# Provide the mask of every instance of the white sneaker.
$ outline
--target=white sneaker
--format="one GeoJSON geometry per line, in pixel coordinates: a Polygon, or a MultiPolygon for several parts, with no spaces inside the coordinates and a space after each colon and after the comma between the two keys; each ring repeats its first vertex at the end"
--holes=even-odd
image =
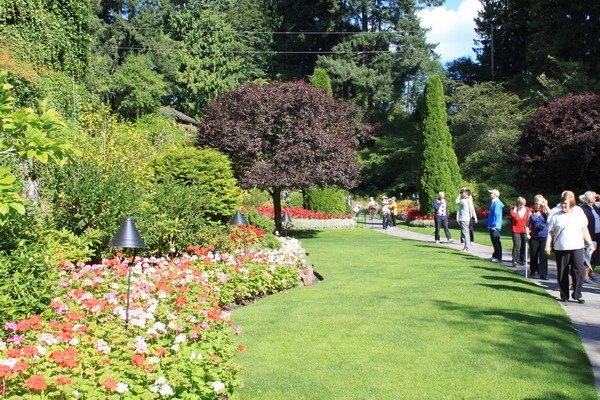
{"type": "Polygon", "coordinates": [[[449,240],[448,238],[448,243],[453,243],[454,241],[454,239],[450,238],[449,240]]]}
{"type": "Polygon", "coordinates": [[[500,261],[496,258],[492,258],[489,260],[496,263],[500,261]]]}
{"type": "Polygon", "coordinates": [[[437,240],[434,242],[438,244],[441,242],[438,240],[437,240]]]}

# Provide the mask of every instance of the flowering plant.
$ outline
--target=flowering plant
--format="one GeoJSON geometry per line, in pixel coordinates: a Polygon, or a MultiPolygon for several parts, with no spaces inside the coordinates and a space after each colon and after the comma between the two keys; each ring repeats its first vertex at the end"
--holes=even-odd
{"type": "MultiPolygon", "coordinates": [[[[349,214],[330,214],[304,209],[300,207],[288,207],[286,208],[282,208],[282,213],[287,212],[292,219],[296,218],[299,219],[347,219],[353,217],[349,214]]],[[[272,219],[274,218],[274,211],[273,206],[265,205],[257,207],[257,210],[260,215],[266,216],[272,219]]]]}
{"type": "Polygon", "coordinates": [[[282,249],[253,252],[248,255],[219,253],[210,248],[191,248],[192,253],[170,260],[162,258],[138,258],[133,263],[118,258],[103,260],[101,264],[65,264],[60,272],[60,281],[51,305],[53,313],[46,318],[35,316],[6,324],[0,338],[0,390],[4,398],[101,399],[114,398],[129,399],[190,398],[217,399],[234,396],[238,384],[233,356],[244,347],[234,345],[233,333],[240,333],[240,328],[234,328],[225,304],[297,285],[305,262],[302,257],[303,252],[297,241],[282,239],[282,249]],[[130,307],[126,309],[126,283],[129,269],[131,273],[130,307]],[[124,323],[127,313],[129,317],[128,327],[124,323]]]}

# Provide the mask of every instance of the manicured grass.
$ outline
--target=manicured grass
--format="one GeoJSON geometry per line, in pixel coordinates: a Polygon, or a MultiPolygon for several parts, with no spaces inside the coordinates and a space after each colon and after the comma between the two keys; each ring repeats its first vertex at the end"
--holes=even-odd
{"type": "Polygon", "coordinates": [[[324,282],[309,288],[298,288],[271,296],[234,312],[233,319],[245,330],[239,340],[248,348],[237,357],[243,368],[241,376],[245,386],[241,393],[241,399],[598,399],[589,362],[568,318],[558,304],[540,288],[501,266],[446,248],[402,239],[363,229],[318,232],[316,236],[302,239],[316,270],[324,276],[324,282]]]}

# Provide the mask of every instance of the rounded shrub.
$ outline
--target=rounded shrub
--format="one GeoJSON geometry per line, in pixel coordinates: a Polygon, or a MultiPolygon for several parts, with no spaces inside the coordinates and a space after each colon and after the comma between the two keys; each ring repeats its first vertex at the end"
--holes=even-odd
{"type": "Polygon", "coordinates": [[[337,188],[311,188],[313,189],[308,189],[303,192],[304,208],[314,211],[332,214],[342,214],[347,212],[346,200],[347,193],[345,190],[337,188]]]}

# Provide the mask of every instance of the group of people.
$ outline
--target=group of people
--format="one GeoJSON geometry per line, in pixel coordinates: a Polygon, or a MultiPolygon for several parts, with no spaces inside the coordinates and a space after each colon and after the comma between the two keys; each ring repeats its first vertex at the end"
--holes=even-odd
{"type": "MultiPolygon", "coordinates": [[[[596,250],[600,237],[600,196],[590,190],[579,197],[581,202],[578,206],[575,195],[572,191],[564,191],[561,195],[561,202],[551,209],[547,200],[541,194],[535,195],[532,209],[526,207],[526,200],[522,197],[517,198],[514,206],[509,211],[512,235],[512,266],[523,265],[526,260],[526,247],[528,242],[530,249],[530,275],[539,274],[540,279],[547,280],[548,270],[548,256],[554,251],[556,260],[560,297],[563,302],[569,299],[569,276],[572,282],[571,298],[583,304],[581,289],[584,282],[591,283],[594,278],[594,267],[600,264],[600,255],[596,250]]],[[[494,249],[491,260],[498,262],[502,260],[502,247],[500,236],[502,225],[502,210],[504,206],[500,199],[500,192],[493,188],[490,192],[491,202],[487,225],[494,249]]]]}
{"type": "MultiPolygon", "coordinates": [[[[583,282],[590,283],[595,280],[594,267],[600,264],[600,252],[596,251],[597,245],[600,241],[600,195],[589,190],[579,197],[579,206],[572,191],[564,191],[561,196],[561,202],[553,208],[549,207],[548,202],[542,194],[535,195],[532,208],[527,207],[525,198],[518,196],[515,204],[508,212],[511,224],[512,240],[512,267],[525,264],[527,255],[527,244],[530,248],[530,272],[532,276],[539,274],[540,279],[546,280],[548,276],[548,255],[555,253],[560,291],[560,298],[564,301],[569,298],[569,276],[572,282],[572,298],[583,305],[581,290],[583,282]]],[[[464,244],[460,251],[469,251],[473,238],[473,225],[477,220],[471,192],[468,188],[462,188],[455,201],[457,208],[456,219],[461,229],[461,240],[464,244]]],[[[493,248],[491,261],[502,262],[502,248],[501,235],[504,205],[500,199],[500,192],[496,189],[489,189],[490,203],[487,225],[493,248]]],[[[440,230],[443,229],[449,243],[453,241],[448,226],[448,205],[443,192],[438,192],[438,198],[434,202],[435,240],[438,244],[440,240],[440,230]]]]}

